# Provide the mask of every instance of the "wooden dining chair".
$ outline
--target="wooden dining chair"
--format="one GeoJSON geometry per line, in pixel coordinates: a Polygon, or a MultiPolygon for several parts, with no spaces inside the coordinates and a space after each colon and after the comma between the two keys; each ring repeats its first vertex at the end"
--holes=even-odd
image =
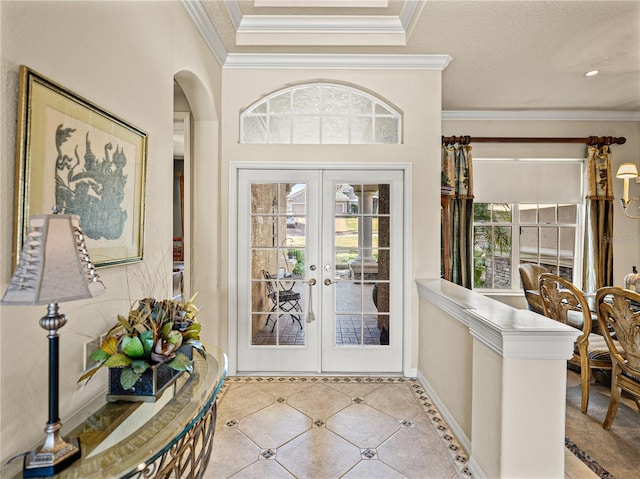
{"type": "Polygon", "coordinates": [[[569,281],[557,275],[550,273],[542,273],[539,278],[539,291],[544,310],[544,315],[552,319],[580,330],[582,334],[576,339],[572,358],[567,361],[580,367],[581,383],[581,411],[586,414],[588,407],[592,369],[613,369],[608,347],[604,337],[592,332],[593,326],[593,317],[587,300],[582,291],[569,281]]]}
{"type": "Polygon", "coordinates": [[[518,270],[521,280],[528,309],[540,314],[544,314],[542,303],[538,291],[538,282],[540,274],[549,272],[546,268],[538,264],[532,263],[523,263],[518,265],[518,270]]]}
{"type": "Polygon", "coordinates": [[[640,293],[617,287],[604,287],[597,290],[595,301],[600,330],[609,334],[603,333],[613,361],[610,402],[602,427],[607,431],[611,428],[618,410],[622,388],[634,397],[639,412],[640,409],[640,293]]]}

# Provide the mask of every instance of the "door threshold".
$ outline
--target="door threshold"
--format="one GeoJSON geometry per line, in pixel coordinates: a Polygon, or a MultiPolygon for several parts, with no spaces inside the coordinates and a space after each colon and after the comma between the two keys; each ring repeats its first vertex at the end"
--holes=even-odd
{"type": "Polygon", "coordinates": [[[282,372],[257,372],[239,371],[231,377],[242,377],[253,378],[257,377],[278,378],[284,377],[291,378],[309,377],[310,378],[334,378],[332,377],[343,378],[353,377],[360,378],[412,378],[401,373],[395,372],[383,373],[385,372],[323,372],[319,373],[313,372],[292,372],[288,371],[282,372]]]}

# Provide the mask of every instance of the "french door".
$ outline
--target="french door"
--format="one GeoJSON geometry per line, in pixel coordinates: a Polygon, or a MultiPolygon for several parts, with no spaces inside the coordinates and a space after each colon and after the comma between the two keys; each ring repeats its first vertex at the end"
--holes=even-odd
{"type": "Polygon", "coordinates": [[[402,372],[402,329],[403,185],[403,172],[398,170],[247,170],[239,170],[238,196],[237,331],[238,372],[357,372],[402,372]]]}

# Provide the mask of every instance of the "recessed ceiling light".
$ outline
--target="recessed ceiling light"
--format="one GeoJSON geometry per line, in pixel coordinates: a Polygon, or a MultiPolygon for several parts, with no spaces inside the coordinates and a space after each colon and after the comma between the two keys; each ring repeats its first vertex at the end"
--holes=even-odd
{"type": "Polygon", "coordinates": [[[592,70],[585,73],[584,76],[589,77],[597,75],[599,72],[599,70],[592,70]]]}

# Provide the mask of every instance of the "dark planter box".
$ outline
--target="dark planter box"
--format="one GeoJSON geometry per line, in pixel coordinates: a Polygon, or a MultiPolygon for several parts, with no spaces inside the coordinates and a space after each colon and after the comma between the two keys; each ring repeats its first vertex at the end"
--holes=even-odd
{"type": "MultiPolygon", "coordinates": [[[[173,384],[184,371],[177,371],[168,366],[165,362],[154,366],[146,370],[141,376],[133,387],[127,390],[123,389],[120,383],[120,377],[124,368],[109,368],[109,390],[107,396],[107,401],[111,402],[120,401],[130,401],[155,402],[162,394],[166,388],[173,384]]],[[[192,347],[180,347],[178,352],[184,354],[190,359],[192,359],[192,347]]]]}

